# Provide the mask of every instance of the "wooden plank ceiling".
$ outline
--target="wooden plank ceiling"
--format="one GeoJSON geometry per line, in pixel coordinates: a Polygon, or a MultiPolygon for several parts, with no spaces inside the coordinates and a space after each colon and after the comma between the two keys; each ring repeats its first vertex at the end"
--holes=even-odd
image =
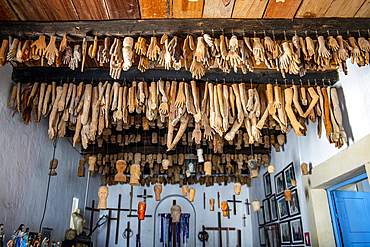
{"type": "Polygon", "coordinates": [[[223,18],[274,19],[279,18],[284,19],[303,18],[342,17],[340,18],[359,17],[366,18],[370,17],[370,0],[268,0],[231,0],[227,6],[223,5],[221,0],[124,0],[120,1],[114,0],[0,0],[0,20],[5,21],[11,20],[28,21],[66,21],[89,20],[132,19],[158,19],[181,18],[223,18]]]}

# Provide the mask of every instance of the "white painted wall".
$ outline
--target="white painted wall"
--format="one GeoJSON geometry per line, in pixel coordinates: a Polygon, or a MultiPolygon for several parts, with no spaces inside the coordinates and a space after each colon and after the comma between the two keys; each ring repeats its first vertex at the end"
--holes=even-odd
{"type": "MultiPolygon", "coordinates": [[[[0,82],[1,86],[0,93],[0,179],[1,183],[0,190],[0,223],[4,223],[6,240],[10,239],[12,233],[22,223],[33,232],[37,232],[41,221],[45,200],[48,179],[49,165],[53,155],[53,143],[49,140],[47,132],[48,126],[48,120],[43,118],[39,124],[31,123],[27,126],[23,124],[22,117],[18,113],[12,118],[13,110],[8,107],[11,91],[14,84],[11,80],[12,67],[8,65],[0,68],[0,82]]],[[[71,146],[66,138],[58,139],[55,157],[59,162],[57,170],[58,175],[51,178],[49,196],[43,227],[49,227],[54,229],[52,237],[59,241],[64,237],[65,231],[69,229],[70,217],[73,196],[80,198],[79,208],[83,208],[87,176],[83,178],[77,177],[78,162],[81,157],[71,146]]],[[[98,179],[91,179],[91,187],[88,200],[97,199],[98,179]]],[[[87,220],[85,226],[89,225],[87,220]]]]}
{"type": "MultiPolygon", "coordinates": [[[[368,109],[370,105],[370,88],[368,79],[370,76],[370,66],[360,68],[356,65],[352,65],[348,59],[348,75],[346,76],[340,72],[340,80],[335,85],[337,90],[343,117],[343,126],[348,136],[348,145],[344,145],[341,149],[337,149],[334,145],[329,143],[325,135],[324,124],[323,127],[323,134],[321,139],[318,138],[317,131],[317,123],[310,122],[307,126],[307,136],[303,137],[297,136],[292,129],[287,136],[287,141],[281,152],[276,153],[274,148],[272,148],[271,159],[271,164],[275,166],[276,170],[272,177],[281,171],[291,162],[293,162],[297,181],[297,185],[303,228],[303,232],[310,232],[307,211],[305,200],[305,194],[303,190],[300,164],[304,162],[310,164],[314,167],[322,163],[370,133],[370,117],[368,109]]],[[[255,197],[262,202],[265,198],[262,177],[267,170],[263,167],[259,173],[261,177],[256,180],[252,179],[252,186],[257,183],[256,195],[255,197]]],[[[252,215],[253,235],[253,240],[254,246],[258,246],[259,243],[257,214],[252,215]]],[[[275,185],[272,186],[273,193],[275,193],[275,185]]],[[[274,184],[274,178],[271,183],[274,184]]]]}
{"type": "MultiPolygon", "coordinates": [[[[189,185],[189,189],[193,187],[196,191],[196,195],[193,204],[196,210],[196,220],[197,224],[196,235],[200,232],[203,224],[207,227],[217,227],[217,216],[218,212],[222,212],[217,205],[217,193],[219,190],[221,202],[233,198],[234,190],[233,184],[229,184],[225,186],[216,185],[212,187],[199,186],[201,185],[189,185]],[[209,211],[209,198],[215,198],[215,211],[209,211]],[[206,192],[206,209],[203,208],[203,193],[206,192]]],[[[246,214],[246,207],[243,203],[237,203],[237,213],[236,217],[231,210],[231,218],[223,217],[221,221],[223,227],[234,227],[242,230],[242,246],[253,246],[252,237],[251,217],[246,214]],[[245,213],[247,217],[246,220],[246,228],[244,226],[242,217],[245,213]]],[[[126,240],[122,238],[122,234],[127,225],[127,221],[130,221],[130,227],[133,231],[133,236],[130,240],[130,246],[136,246],[135,241],[135,237],[137,233],[137,218],[133,218],[125,217],[129,212],[121,212],[120,220],[118,245],[114,245],[116,226],[116,221],[111,223],[110,241],[108,246],[126,246],[126,240]]],[[[122,195],[121,208],[129,208],[129,199],[130,185],[116,185],[114,186],[109,186],[109,195],[107,201],[107,207],[112,208],[117,208],[118,202],[118,194],[122,195]]],[[[157,204],[155,200],[154,185],[149,187],[134,187],[133,192],[133,208],[137,209],[138,203],[143,200],[136,195],[142,195],[145,189],[147,189],[147,194],[153,195],[154,197],[147,200],[146,215],[153,215],[157,204]]],[[[141,224],[141,246],[149,247],[153,246],[153,238],[154,218],[146,218],[141,224]]],[[[161,199],[172,194],[182,195],[182,189],[177,185],[167,185],[162,187],[161,199]]],[[[98,230],[98,247],[104,247],[106,239],[106,224],[98,230]]],[[[218,246],[218,233],[213,234],[211,231],[208,231],[210,236],[207,246],[214,247],[218,246]]],[[[240,195],[236,196],[236,200],[240,200],[244,202],[246,198],[249,198],[249,188],[244,184],[240,195]]],[[[230,239],[230,246],[237,246],[237,232],[230,231],[229,235],[230,239]]],[[[160,205],[161,210],[167,207],[166,212],[170,213],[170,209],[172,205],[172,198],[160,205]]],[[[189,208],[183,200],[174,198],[179,206],[184,205],[183,208],[189,208]]],[[[190,224],[190,238],[197,237],[192,235],[194,227],[190,224]]],[[[226,231],[223,234],[223,242],[225,247],[226,235],[226,231]]],[[[196,246],[202,246],[202,243],[196,239],[196,246]]],[[[108,214],[107,210],[100,212],[101,215],[108,214]]],[[[230,202],[229,206],[233,211],[233,206],[230,202]]],[[[116,217],[116,213],[112,213],[112,217],[116,217]]],[[[193,246],[191,241],[188,246],[193,246]]],[[[194,215],[191,214],[190,218],[194,215]]]]}

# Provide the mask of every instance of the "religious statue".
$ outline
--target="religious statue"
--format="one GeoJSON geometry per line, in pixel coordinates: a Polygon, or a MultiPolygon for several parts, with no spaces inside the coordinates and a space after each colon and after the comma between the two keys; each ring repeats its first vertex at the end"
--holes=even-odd
{"type": "Polygon", "coordinates": [[[183,196],[187,196],[188,192],[189,189],[187,185],[183,185],[182,188],[182,192],[183,196]]]}
{"type": "Polygon", "coordinates": [[[189,199],[192,203],[194,201],[195,193],[195,188],[194,190],[193,188],[189,190],[189,199]]]}
{"type": "Polygon", "coordinates": [[[134,164],[136,165],[131,165],[130,168],[130,173],[131,175],[129,184],[134,186],[138,186],[139,185],[140,173],[140,165],[138,164],[134,164]]]}
{"type": "Polygon", "coordinates": [[[257,167],[257,163],[255,159],[250,159],[252,160],[248,160],[248,162],[247,162],[249,170],[250,170],[250,174],[251,178],[257,178],[259,177],[257,167]]]}
{"type": "Polygon", "coordinates": [[[127,166],[127,163],[123,160],[118,160],[116,163],[116,167],[118,172],[115,176],[114,181],[119,182],[126,182],[126,175],[123,174],[123,173],[127,166]]]}
{"type": "Polygon", "coordinates": [[[56,176],[57,174],[55,170],[57,168],[58,164],[58,160],[56,159],[52,159],[50,162],[50,168],[49,166],[50,171],[48,175],[52,176],[56,176]]]}
{"type": "Polygon", "coordinates": [[[83,227],[85,220],[82,215],[81,213],[80,215],[80,209],[77,209],[76,211],[72,213],[73,223],[75,231],[76,229],[76,234],[79,235],[83,232],[83,227]]]}
{"type": "Polygon", "coordinates": [[[108,194],[108,187],[106,186],[100,186],[98,193],[99,199],[98,207],[96,208],[101,209],[106,209],[106,204],[107,206],[106,200],[108,196],[109,192],[108,194]]]}
{"type": "Polygon", "coordinates": [[[214,209],[215,199],[212,198],[208,201],[210,201],[210,211],[214,211],[214,209]]]}
{"type": "Polygon", "coordinates": [[[146,204],[145,202],[139,202],[138,207],[138,219],[140,220],[144,220],[145,216],[146,204]]]}
{"type": "Polygon", "coordinates": [[[162,192],[162,184],[158,183],[156,185],[155,183],[154,189],[155,193],[156,201],[160,201],[160,195],[162,192]]]}
{"type": "Polygon", "coordinates": [[[234,189],[235,195],[240,195],[241,189],[241,184],[238,182],[234,184],[234,189]]]}
{"type": "Polygon", "coordinates": [[[181,207],[178,205],[173,205],[171,208],[171,212],[172,222],[175,223],[179,223],[180,221],[181,211],[181,207]]]}
{"type": "Polygon", "coordinates": [[[79,161],[78,174],[79,177],[85,177],[85,165],[84,167],[85,163],[85,159],[83,158],[82,157],[79,161]]]}
{"type": "Polygon", "coordinates": [[[211,176],[212,174],[212,163],[208,161],[204,163],[204,167],[205,175],[207,176],[211,176]]]}
{"type": "Polygon", "coordinates": [[[13,233],[12,239],[13,238],[15,243],[13,243],[13,246],[18,247],[22,246],[21,245],[21,238],[23,235],[23,230],[24,224],[20,224],[20,225],[17,230],[16,229],[13,233]]]}
{"type": "Polygon", "coordinates": [[[229,207],[227,202],[223,201],[225,202],[221,202],[221,208],[223,212],[223,216],[228,216],[229,207]]]}

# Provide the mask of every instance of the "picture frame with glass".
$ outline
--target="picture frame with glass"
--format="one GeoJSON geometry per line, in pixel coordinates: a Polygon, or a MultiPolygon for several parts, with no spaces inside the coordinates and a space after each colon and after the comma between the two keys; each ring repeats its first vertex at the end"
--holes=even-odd
{"type": "Polygon", "coordinates": [[[289,215],[292,216],[300,214],[300,207],[298,197],[297,189],[293,190],[292,191],[291,201],[288,201],[289,215]]]}
{"type": "Polygon", "coordinates": [[[280,241],[282,245],[287,244],[291,244],[291,239],[290,228],[289,221],[279,222],[280,241]]]}
{"type": "Polygon", "coordinates": [[[283,172],[281,172],[274,176],[276,177],[274,177],[275,183],[275,190],[276,196],[282,195],[284,192],[284,179],[283,172]]]}
{"type": "Polygon", "coordinates": [[[263,207],[262,205],[260,208],[261,209],[257,211],[258,221],[259,225],[261,226],[265,224],[264,214],[263,207]]]}
{"type": "Polygon", "coordinates": [[[304,241],[304,237],[302,224],[301,217],[297,217],[299,218],[292,219],[290,220],[290,224],[291,240],[292,244],[296,244],[303,243],[304,241]]]}
{"type": "Polygon", "coordinates": [[[271,221],[279,220],[278,219],[277,204],[276,197],[275,195],[271,195],[273,196],[269,197],[269,203],[270,209],[271,221]]]}
{"type": "Polygon", "coordinates": [[[266,242],[265,233],[264,227],[263,226],[259,228],[259,232],[260,244],[262,246],[266,246],[266,242]]]}
{"type": "Polygon", "coordinates": [[[272,194],[271,178],[270,173],[266,172],[263,176],[264,185],[265,195],[267,197],[272,194]]]}
{"type": "Polygon", "coordinates": [[[273,223],[275,224],[271,224],[264,227],[265,229],[265,235],[266,247],[276,247],[280,246],[280,241],[279,228],[279,224],[277,223],[273,223]]]}
{"type": "Polygon", "coordinates": [[[269,201],[268,199],[264,199],[262,202],[263,206],[263,210],[264,214],[265,223],[267,223],[271,222],[271,217],[270,210],[269,201]]]}
{"type": "Polygon", "coordinates": [[[287,218],[289,215],[287,202],[285,201],[285,197],[283,196],[277,199],[277,205],[279,220],[281,220],[287,218]]]}
{"type": "Polygon", "coordinates": [[[283,171],[284,179],[284,183],[285,189],[289,189],[293,188],[291,180],[296,180],[295,175],[293,163],[292,161],[283,171]]]}

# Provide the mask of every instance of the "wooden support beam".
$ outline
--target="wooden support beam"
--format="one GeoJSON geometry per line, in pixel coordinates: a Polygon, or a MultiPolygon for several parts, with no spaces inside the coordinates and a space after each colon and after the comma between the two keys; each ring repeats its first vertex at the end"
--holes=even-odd
{"type": "Polygon", "coordinates": [[[203,31],[207,33],[211,33],[213,28],[216,36],[222,33],[222,29],[228,36],[232,31],[239,36],[244,32],[247,36],[252,36],[255,30],[258,36],[263,37],[263,32],[273,30],[277,40],[284,38],[283,31],[287,31],[287,37],[292,37],[296,30],[298,35],[305,36],[305,30],[310,35],[316,36],[315,30],[320,35],[327,35],[327,30],[334,31],[338,30],[341,34],[345,34],[349,30],[351,34],[357,37],[357,29],[365,33],[370,25],[370,18],[328,18],[306,19],[228,19],[230,18],[222,19],[200,19],[196,19],[174,19],[152,20],[122,20],[100,21],[81,21],[59,22],[0,22],[0,38],[7,38],[9,34],[16,37],[23,34],[28,37],[30,33],[51,35],[55,33],[61,37],[66,33],[72,36],[81,37],[87,32],[91,35],[124,37],[127,36],[152,35],[154,30],[159,35],[166,33],[171,36],[176,33],[186,35],[189,31],[193,34],[199,35],[203,31]]]}
{"type": "MultiPolygon", "coordinates": [[[[74,71],[67,68],[43,67],[13,67],[12,80],[15,82],[28,83],[36,80],[44,82],[45,80],[50,81],[54,78],[56,81],[67,80],[67,76],[71,80],[76,79],[76,81],[91,81],[98,82],[101,78],[102,82],[106,80],[113,81],[109,75],[109,68],[86,68],[82,74],[78,69],[74,71]]],[[[278,83],[284,83],[284,80],[279,72],[275,70],[261,69],[255,69],[255,71],[244,75],[240,71],[237,73],[223,73],[220,69],[211,69],[206,71],[206,75],[196,82],[204,82],[208,79],[212,82],[218,81],[222,83],[225,78],[225,82],[229,83],[242,81],[247,82],[251,80],[255,83],[273,83],[277,80],[278,83]]],[[[149,80],[158,80],[161,78],[167,78],[170,80],[179,80],[184,79],[188,81],[192,80],[191,73],[183,68],[180,71],[160,69],[150,69],[142,73],[136,67],[132,67],[126,72],[121,73],[120,81],[125,79],[130,82],[136,78],[136,80],[140,80],[144,79],[149,80]]],[[[339,80],[338,72],[335,70],[329,70],[322,72],[310,71],[302,78],[297,75],[286,75],[287,83],[291,85],[292,79],[296,82],[302,79],[302,83],[307,84],[308,80],[313,83],[315,78],[319,82],[330,79],[331,83],[334,83],[339,80]]]]}

